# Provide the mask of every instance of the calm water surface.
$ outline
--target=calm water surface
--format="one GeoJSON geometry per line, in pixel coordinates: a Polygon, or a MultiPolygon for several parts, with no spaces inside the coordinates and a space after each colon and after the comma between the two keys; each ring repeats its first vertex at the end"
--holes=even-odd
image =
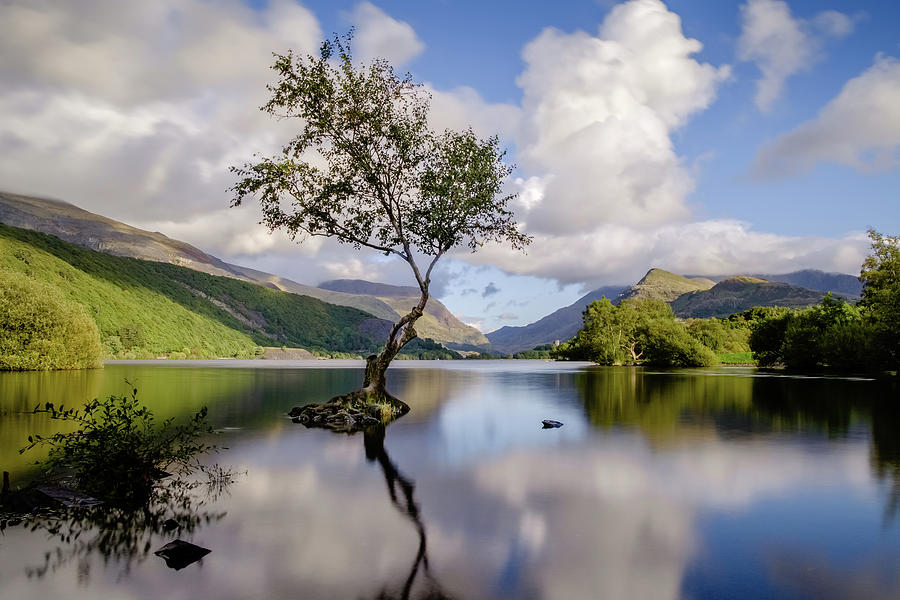
{"type": "MultiPolygon", "coordinates": [[[[384,436],[340,435],[297,426],[283,416],[291,406],[320,401],[358,386],[362,363],[338,361],[286,362],[188,361],[165,363],[118,362],[89,373],[0,374],[0,468],[11,472],[14,486],[33,476],[32,466],[16,452],[29,433],[54,431],[43,415],[26,414],[39,402],[76,403],[137,387],[140,398],[160,416],[184,417],[206,404],[224,450],[209,460],[246,472],[217,497],[205,498],[196,529],[178,534],[144,533],[139,548],[100,549],[12,526],[0,538],[0,598],[280,599],[285,598],[518,598],[527,599],[900,598],[900,406],[896,384],[858,379],[783,377],[741,368],[664,372],[533,361],[398,362],[389,372],[389,388],[413,407],[410,414],[388,427],[384,436]],[[202,561],[175,572],[151,552],[177,536],[213,550],[202,561]],[[561,429],[541,430],[545,417],[565,422],[561,429]]],[[[80,539],[95,539],[99,532],[86,529],[80,539]]]]}

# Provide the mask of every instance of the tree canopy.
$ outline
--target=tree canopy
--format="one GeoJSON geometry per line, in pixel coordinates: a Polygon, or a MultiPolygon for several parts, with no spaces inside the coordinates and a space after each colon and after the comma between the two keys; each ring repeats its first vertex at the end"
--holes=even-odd
{"type": "Polygon", "coordinates": [[[566,358],[589,360],[602,365],[629,364],[646,364],[660,366],[705,366],[717,363],[716,355],[699,341],[690,335],[685,325],[677,321],[670,306],[662,300],[653,299],[625,300],[617,306],[605,298],[592,302],[583,312],[584,326],[571,341],[560,346],[557,353],[566,358]]]}
{"type": "Polygon", "coordinates": [[[380,386],[387,364],[416,334],[413,326],[427,303],[432,272],[440,257],[455,247],[468,247],[472,252],[491,241],[522,250],[531,240],[519,229],[507,204],[515,196],[504,191],[505,181],[511,171],[497,137],[479,138],[472,130],[435,132],[429,125],[430,94],[409,75],[398,76],[386,60],[378,59],[363,65],[354,62],[350,47],[351,37],[335,37],[322,43],[318,56],[298,56],[292,53],[275,54],[274,70],[278,81],[268,87],[272,98],[260,109],[278,118],[295,119],[301,131],[283,146],[281,154],[232,169],[240,178],[233,188],[233,207],[242,204],[247,197],[257,197],[262,211],[262,222],[272,230],[285,230],[294,240],[314,236],[337,238],[339,242],[396,256],[409,264],[422,295],[419,303],[394,326],[376,365],[366,371],[380,386]]]}
{"type": "Polygon", "coordinates": [[[81,306],[66,299],[61,292],[49,285],[0,268],[0,358],[0,370],[43,370],[96,368],[102,366],[102,353],[97,326],[81,306]]]}
{"type": "Polygon", "coordinates": [[[348,38],[336,38],[323,42],[319,57],[276,54],[274,67],[279,82],[269,87],[272,97],[261,109],[278,118],[297,118],[301,123],[301,132],[283,147],[282,156],[262,158],[259,162],[232,169],[240,176],[232,205],[240,205],[248,195],[259,197],[264,223],[271,229],[285,229],[293,238],[299,235],[333,237],[341,242],[393,254],[410,263],[419,286],[427,282],[435,261],[450,249],[463,244],[474,250],[489,241],[505,242],[520,250],[531,240],[519,231],[507,206],[513,195],[503,193],[503,184],[511,169],[504,161],[497,136],[482,141],[471,130],[435,132],[428,125],[430,94],[409,75],[398,77],[388,62],[378,58],[363,68],[353,62],[348,38]],[[415,252],[433,258],[424,274],[416,267],[415,252]]]}
{"type": "Polygon", "coordinates": [[[888,236],[869,229],[872,252],[863,262],[860,276],[863,286],[861,305],[865,312],[866,321],[873,327],[877,346],[889,368],[900,371],[900,236],[888,236]]]}

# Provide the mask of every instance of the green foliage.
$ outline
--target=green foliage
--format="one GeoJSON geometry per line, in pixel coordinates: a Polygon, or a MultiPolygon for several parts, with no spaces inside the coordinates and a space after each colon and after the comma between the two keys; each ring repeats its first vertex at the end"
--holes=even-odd
{"type": "Polygon", "coordinates": [[[644,364],[669,367],[680,366],[706,366],[716,364],[717,360],[715,353],[689,334],[686,326],[676,320],[670,306],[663,301],[655,299],[626,300],[615,306],[605,296],[602,300],[593,302],[583,311],[584,326],[571,341],[561,345],[553,353],[558,357],[572,359],[586,359],[603,365],[626,364],[644,364]]]}
{"type": "Polygon", "coordinates": [[[376,379],[380,382],[389,362],[417,334],[412,326],[422,315],[428,299],[431,273],[439,258],[454,247],[465,246],[476,252],[485,242],[501,242],[520,250],[532,240],[519,230],[507,205],[514,195],[504,194],[504,182],[511,172],[497,137],[480,140],[472,130],[433,132],[428,123],[431,95],[408,75],[399,78],[385,59],[376,59],[363,66],[353,60],[350,46],[351,36],[323,41],[318,56],[274,55],[278,82],[268,87],[272,97],[261,109],[275,117],[296,119],[300,130],[277,155],[231,169],[238,177],[231,206],[238,206],[249,197],[259,200],[263,221],[271,230],[284,229],[292,238],[314,236],[333,237],[356,248],[367,247],[408,262],[422,298],[391,330],[377,362],[376,379]],[[427,266],[416,263],[423,256],[428,258],[427,266]]]}
{"type": "Polygon", "coordinates": [[[858,307],[834,298],[828,293],[820,305],[791,312],[770,313],[770,318],[755,320],[750,340],[751,348],[761,367],[782,364],[792,369],[803,370],[829,369],[847,371],[859,371],[871,369],[873,365],[871,350],[872,327],[863,321],[862,313],[858,307]]]}
{"type": "Polygon", "coordinates": [[[154,484],[166,470],[184,471],[192,467],[196,455],[215,449],[198,440],[201,434],[213,432],[206,422],[207,411],[205,407],[192,416],[187,424],[176,425],[170,418],[155,426],[153,412],[138,403],[136,388],[130,396],[110,396],[104,400],[94,399],[78,410],[46,403],[43,409],[35,406],[34,413],[46,413],[51,418],[74,423],[78,430],[72,432],[29,436],[27,445],[19,453],[41,446],[49,448],[48,458],[40,463],[49,476],[69,476],[75,488],[94,497],[116,504],[140,503],[148,498],[154,484]]]}
{"type": "Polygon", "coordinates": [[[81,306],[68,300],[55,288],[8,269],[0,268],[0,370],[42,370],[96,368],[102,366],[100,338],[97,327],[81,306]]]}
{"type": "Polygon", "coordinates": [[[880,363],[883,368],[900,371],[900,236],[887,236],[869,229],[872,251],[862,265],[860,280],[864,283],[861,303],[866,323],[871,327],[872,341],[880,357],[880,363]]]}
{"type": "Polygon", "coordinates": [[[118,337],[123,348],[126,349],[140,348],[146,345],[146,339],[144,335],[142,326],[135,324],[127,324],[118,330],[118,337]]]}
{"type": "Polygon", "coordinates": [[[755,362],[752,352],[748,351],[746,352],[742,352],[722,353],[718,354],[719,361],[723,364],[754,364],[755,362]]]}
{"type": "Polygon", "coordinates": [[[769,319],[762,316],[752,322],[749,343],[754,356],[761,367],[772,366],[783,362],[783,345],[786,329],[794,315],[789,310],[770,313],[769,319]]]}
{"type": "Polygon", "coordinates": [[[348,351],[362,356],[378,349],[383,323],[369,331],[367,325],[377,323],[370,315],[354,308],[331,305],[315,299],[288,293],[235,279],[210,275],[175,265],[108,255],[69,244],[54,237],[0,224],[0,269],[6,267],[14,279],[23,278],[26,269],[48,286],[60,291],[70,303],[81,305],[97,325],[105,355],[120,358],[153,358],[180,352],[191,358],[235,357],[252,359],[260,346],[290,346],[325,351],[348,351]],[[13,255],[17,252],[28,258],[28,264],[13,255]]]}
{"type": "Polygon", "coordinates": [[[539,360],[547,360],[553,358],[554,348],[553,344],[543,344],[532,349],[515,353],[512,356],[513,359],[539,360]]]}
{"type": "Polygon", "coordinates": [[[718,360],[714,352],[690,336],[682,324],[673,319],[659,319],[648,322],[642,326],[640,345],[643,354],[640,359],[646,364],[667,367],[700,366],[709,366],[717,364],[718,360]]]}

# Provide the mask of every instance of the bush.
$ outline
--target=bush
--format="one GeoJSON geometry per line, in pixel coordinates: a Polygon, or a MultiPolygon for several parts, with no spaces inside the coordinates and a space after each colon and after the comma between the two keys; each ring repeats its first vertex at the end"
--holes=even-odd
{"type": "Polygon", "coordinates": [[[67,409],[48,403],[42,409],[36,407],[34,413],[48,413],[51,418],[75,423],[78,429],[70,433],[57,433],[50,436],[28,436],[29,445],[19,451],[23,453],[37,446],[49,446],[49,456],[41,465],[48,476],[68,476],[76,489],[100,499],[121,505],[143,502],[148,498],[155,482],[169,470],[189,470],[196,454],[214,449],[198,441],[199,434],[213,431],[206,423],[207,408],[203,408],[185,425],[174,425],[173,419],[167,419],[159,427],[155,427],[153,412],[137,402],[137,389],[129,396],[111,396],[103,400],[93,399],[81,409],[67,409]]]}
{"type": "Polygon", "coordinates": [[[674,320],[670,321],[657,321],[645,330],[642,347],[644,352],[642,358],[646,364],[667,367],[692,367],[711,366],[718,363],[718,359],[714,352],[695,339],[690,336],[684,326],[674,320]]]}
{"type": "Polygon", "coordinates": [[[9,271],[0,269],[0,370],[41,370],[95,368],[102,366],[102,350],[97,326],[80,305],[66,299],[56,288],[9,271]]]}

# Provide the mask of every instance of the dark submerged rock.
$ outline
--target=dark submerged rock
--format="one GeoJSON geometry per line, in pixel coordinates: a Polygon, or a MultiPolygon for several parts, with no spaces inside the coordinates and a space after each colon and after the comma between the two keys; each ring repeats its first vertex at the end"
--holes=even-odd
{"type": "Polygon", "coordinates": [[[175,570],[179,570],[201,559],[212,551],[211,550],[177,539],[156,550],[155,554],[165,560],[167,566],[175,570]]]}
{"type": "Polygon", "coordinates": [[[69,488],[48,484],[39,484],[30,486],[23,489],[4,493],[0,499],[0,508],[10,512],[24,514],[57,509],[84,508],[91,508],[103,504],[100,500],[69,488]]]}
{"type": "Polygon", "coordinates": [[[542,421],[543,429],[554,428],[558,428],[564,425],[563,423],[555,420],[546,419],[542,421]]]}

